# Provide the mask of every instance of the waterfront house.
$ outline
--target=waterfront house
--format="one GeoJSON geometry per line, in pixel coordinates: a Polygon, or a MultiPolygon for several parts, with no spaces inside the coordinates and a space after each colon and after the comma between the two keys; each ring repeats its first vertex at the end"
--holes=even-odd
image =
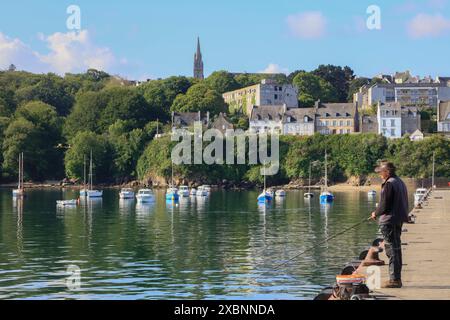
{"type": "Polygon", "coordinates": [[[282,134],[283,122],[283,118],[287,110],[287,105],[282,105],[276,106],[270,105],[268,106],[258,106],[252,108],[250,117],[249,122],[249,132],[257,134],[264,133],[274,134],[275,133],[282,134]]]}
{"type": "Polygon", "coordinates": [[[351,134],[359,131],[359,117],[357,105],[354,103],[322,103],[318,101],[315,106],[316,118],[316,131],[322,134],[351,134]]]}
{"type": "Polygon", "coordinates": [[[401,138],[405,134],[413,134],[416,130],[421,129],[420,122],[420,115],[416,107],[408,106],[402,106],[399,102],[394,103],[378,104],[377,111],[378,133],[388,138],[401,138]]]}
{"type": "Polygon", "coordinates": [[[315,131],[315,124],[316,112],[315,108],[297,108],[295,109],[290,109],[285,112],[283,117],[282,126],[283,127],[282,131],[284,135],[305,135],[307,136],[314,135],[315,131]]]}
{"type": "Polygon", "coordinates": [[[285,105],[289,108],[298,108],[298,89],[294,86],[290,84],[280,84],[271,79],[264,79],[258,84],[233,91],[224,93],[223,96],[224,100],[229,106],[230,112],[240,112],[250,116],[252,112],[252,108],[255,106],[259,107],[262,106],[276,106],[285,105]]]}
{"type": "Polygon", "coordinates": [[[440,101],[437,112],[437,131],[446,135],[450,135],[450,101],[440,101]]]}

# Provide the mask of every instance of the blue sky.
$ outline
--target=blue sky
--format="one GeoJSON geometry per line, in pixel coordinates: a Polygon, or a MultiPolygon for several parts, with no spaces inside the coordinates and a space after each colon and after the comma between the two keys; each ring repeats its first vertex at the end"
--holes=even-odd
{"type": "Polygon", "coordinates": [[[312,70],[320,64],[350,65],[358,75],[372,76],[381,72],[386,73],[409,69],[416,75],[450,75],[450,0],[288,0],[266,1],[247,0],[207,1],[203,0],[129,1],[82,0],[64,1],[45,0],[37,1],[14,0],[0,2],[0,69],[14,62],[19,68],[37,72],[78,72],[94,66],[133,79],[165,77],[172,75],[191,75],[197,35],[201,38],[206,74],[222,69],[235,72],[259,72],[264,70],[290,72],[299,69],[312,70]],[[72,3],[81,8],[81,30],[75,33],[66,28],[67,8],[72,3]],[[367,30],[366,23],[368,6],[375,4],[381,8],[381,30],[367,30]]]}

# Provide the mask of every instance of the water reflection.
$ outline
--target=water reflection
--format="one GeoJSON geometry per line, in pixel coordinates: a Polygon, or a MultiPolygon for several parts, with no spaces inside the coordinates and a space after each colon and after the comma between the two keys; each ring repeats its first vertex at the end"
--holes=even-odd
{"type": "MultiPolygon", "coordinates": [[[[333,283],[336,270],[357,254],[372,241],[377,227],[367,224],[309,252],[280,270],[274,270],[275,266],[294,256],[299,252],[357,222],[374,208],[374,203],[368,201],[367,194],[358,192],[336,193],[335,204],[321,207],[317,198],[305,200],[302,192],[289,191],[285,199],[276,200],[270,205],[257,206],[257,191],[233,192],[214,192],[208,197],[190,197],[179,202],[165,201],[164,191],[155,191],[156,202],[148,204],[138,204],[134,201],[119,201],[117,190],[105,190],[103,200],[86,199],[74,210],[56,211],[56,200],[61,199],[61,192],[49,190],[33,190],[24,202],[11,202],[11,190],[0,190],[0,267],[2,271],[0,290],[2,298],[76,298],[85,297],[92,299],[110,298],[167,299],[226,299],[233,298],[256,299],[293,299],[312,298],[322,285],[333,283]],[[72,263],[80,265],[85,282],[80,292],[66,292],[64,288],[42,285],[57,278],[72,263]]],[[[63,196],[70,198],[75,194],[68,190],[63,196]]]]}

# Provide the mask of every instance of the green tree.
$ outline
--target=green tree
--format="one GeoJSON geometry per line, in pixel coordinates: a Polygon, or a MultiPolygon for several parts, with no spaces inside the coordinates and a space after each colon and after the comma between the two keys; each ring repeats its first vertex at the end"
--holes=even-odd
{"type": "Polygon", "coordinates": [[[337,102],[346,102],[348,99],[349,91],[349,87],[351,82],[355,77],[354,72],[351,68],[347,66],[343,67],[331,65],[320,65],[317,69],[312,72],[314,75],[318,76],[331,84],[334,88],[337,94],[337,102]]]}
{"type": "Polygon", "coordinates": [[[31,101],[41,101],[54,107],[58,114],[62,116],[68,115],[74,102],[74,98],[68,91],[63,79],[53,74],[49,74],[42,77],[38,83],[18,89],[16,93],[16,97],[19,103],[22,104],[31,101]]]}
{"type": "Polygon", "coordinates": [[[217,115],[221,112],[225,112],[227,108],[225,103],[222,97],[219,93],[214,90],[210,89],[205,83],[200,83],[193,86],[189,89],[185,95],[178,95],[173,104],[170,110],[177,112],[196,112],[198,111],[205,112],[209,111],[213,115],[217,115]]]}
{"type": "Polygon", "coordinates": [[[315,101],[319,100],[319,99],[323,102],[334,102],[337,98],[337,94],[335,90],[332,85],[314,74],[305,72],[301,72],[294,78],[293,83],[299,90],[299,103],[301,107],[310,107],[314,105],[315,101]]]}
{"type": "Polygon", "coordinates": [[[239,88],[239,85],[232,74],[227,72],[228,71],[216,71],[211,74],[206,80],[205,78],[205,82],[210,89],[214,90],[220,94],[222,94],[226,92],[235,90],[239,88]]]}
{"type": "Polygon", "coordinates": [[[364,86],[364,85],[368,85],[370,83],[370,79],[363,77],[359,77],[352,80],[349,85],[347,101],[349,102],[353,102],[353,97],[355,93],[359,92],[360,88],[364,86]]]}
{"type": "Polygon", "coordinates": [[[104,135],[99,135],[89,131],[85,131],[83,132],[79,132],[71,139],[69,143],[71,147],[66,153],[64,160],[65,168],[67,177],[71,178],[82,179],[84,170],[84,160],[89,161],[91,150],[93,155],[93,160],[94,182],[109,182],[113,180],[115,174],[114,169],[114,159],[115,155],[114,150],[110,143],[108,138],[104,135]]]}
{"type": "Polygon", "coordinates": [[[61,141],[61,120],[58,116],[54,107],[41,102],[31,102],[17,109],[14,120],[9,125],[5,132],[5,136],[3,144],[3,155],[4,159],[3,168],[10,175],[17,175],[17,159],[20,152],[23,152],[25,157],[24,170],[27,177],[33,180],[42,181],[46,179],[51,179],[60,178],[62,174],[62,153],[55,148],[61,141]]]}

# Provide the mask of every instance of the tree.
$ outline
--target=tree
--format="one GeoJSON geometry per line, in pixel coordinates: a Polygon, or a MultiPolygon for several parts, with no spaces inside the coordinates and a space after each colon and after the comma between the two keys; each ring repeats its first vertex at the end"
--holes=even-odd
{"type": "Polygon", "coordinates": [[[64,160],[65,168],[67,177],[71,178],[82,179],[84,170],[84,163],[85,157],[88,161],[92,150],[93,158],[93,162],[94,180],[97,182],[108,182],[113,180],[114,172],[114,151],[108,139],[105,135],[98,135],[89,131],[82,132],[78,132],[75,137],[70,140],[69,143],[71,147],[66,153],[64,160]]]}
{"type": "Polygon", "coordinates": [[[78,133],[84,131],[91,131],[98,134],[102,132],[99,122],[103,111],[108,101],[108,96],[103,92],[89,92],[78,94],[77,96],[75,105],[72,111],[66,119],[63,132],[67,139],[71,139],[78,133]]]}
{"type": "Polygon", "coordinates": [[[101,131],[104,132],[108,130],[109,126],[113,124],[118,120],[122,120],[127,121],[130,130],[144,127],[147,122],[157,118],[159,114],[152,114],[149,105],[141,94],[134,88],[120,87],[116,87],[103,91],[107,98],[107,103],[105,107],[101,112],[99,123],[101,131]]]}
{"type": "Polygon", "coordinates": [[[320,77],[331,84],[335,88],[337,95],[338,102],[346,102],[348,99],[349,90],[350,82],[355,78],[353,70],[347,66],[343,68],[339,66],[329,65],[320,65],[317,69],[312,72],[315,75],[320,77]]]}
{"type": "Polygon", "coordinates": [[[128,132],[126,123],[122,120],[118,120],[115,124],[111,125],[109,129],[109,140],[115,152],[114,163],[116,177],[120,179],[132,177],[136,177],[136,172],[135,172],[138,160],[142,153],[148,140],[148,136],[146,131],[141,129],[135,129],[128,132]]]}
{"type": "Polygon", "coordinates": [[[48,179],[60,178],[62,174],[62,153],[55,148],[61,141],[61,120],[58,116],[54,107],[41,102],[32,102],[20,107],[16,112],[15,117],[6,130],[3,145],[3,155],[4,159],[3,168],[11,175],[17,175],[17,159],[20,152],[24,153],[25,159],[24,170],[27,177],[34,180],[41,181],[48,179]]]}
{"type": "Polygon", "coordinates": [[[232,74],[225,71],[216,71],[211,74],[205,81],[207,85],[210,89],[214,90],[220,94],[238,89],[240,87],[238,83],[232,74]]]}
{"type": "Polygon", "coordinates": [[[200,83],[193,86],[189,89],[185,95],[178,95],[173,104],[170,110],[177,112],[196,112],[198,111],[205,112],[209,111],[213,115],[217,115],[221,112],[225,112],[227,108],[225,103],[222,97],[219,93],[214,90],[210,89],[205,83],[200,83]]]}
{"type": "Polygon", "coordinates": [[[319,99],[323,102],[334,102],[337,98],[337,93],[330,83],[311,73],[301,72],[294,78],[293,83],[299,90],[299,103],[301,107],[310,107],[319,99]]]}
{"type": "Polygon", "coordinates": [[[138,87],[138,92],[142,94],[149,105],[151,112],[154,116],[153,119],[170,120],[170,108],[178,94],[185,94],[192,84],[192,83],[187,77],[171,77],[166,79],[150,81],[138,87]]]}
{"type": "Polygon", "coordinates": [[[70,111],[74,102],[74,98],[68,91],[63,79],[53,74],[49,74],[42,77],[39,82],[33,85],[20,88],[16,93],[16,97],[19,103],[22,104],[31,101],[41,101],[54,107],[58,114],[65,117],[70,111]]]}

